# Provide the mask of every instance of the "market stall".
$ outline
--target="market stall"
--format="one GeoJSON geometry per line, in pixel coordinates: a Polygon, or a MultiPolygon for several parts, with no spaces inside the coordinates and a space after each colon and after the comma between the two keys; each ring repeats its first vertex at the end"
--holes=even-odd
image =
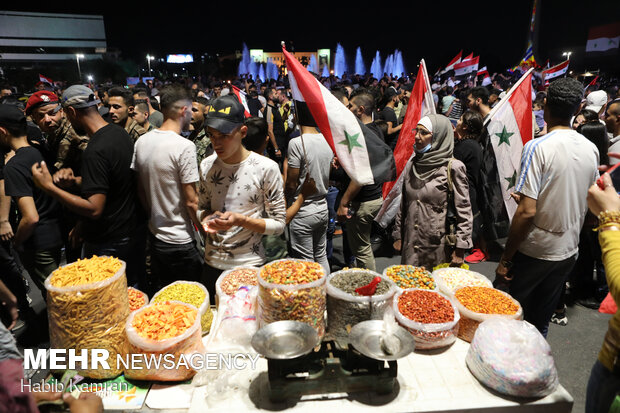
{"type": "MultiPolygon", "coordinates": [[[[106,411],[123,410],[185,412],[283,410],[308,411],[346,409],[424,412],[439,411],[524,411],[571,412],[573,399],[559,383],[548,343],[528,324],[521,321],[521,306],[508,295],[495,290],[484,276],[467,270],[447,269],[431,273],[420,268],[399,266],[388,268],[383,275],[357,268],[325,276],[319,264],[296,260],[280,260],[261,267],[224,272],[218,281],[218,307],[209,306],[208,293],[201,284],[179,281],[163,288],[151,299],[127,288],[123,263],[99,259],[97,267],[82,261],[80,265],[91,272],[106,270],[108,275],[84,277],[72,273],[76,266],[63,269],[63,289],[70,284],[72,291],[48,289],[48,295],[63,294],[63,306],[52,307],[50,322],[59,325],[65,314],[74,314],[70,307],[95,286],[99,294],[112,287],[127,294],[114,300],[122,304],[124,335],[113,351],[152,356],[168,356],[174,368],[134,366],[112,371],[80,371],[82,383],[98,384],[106,411]],[[179,362],[194,356],[212,357],[214,363],[181,368],[179,362]],[[506,362],[506,354],[519,361],[514,363],[506,362]],[[533,344],[529,347],[520,345],[519,339],[533,344]],[[87,288],[79,283],[97,283],[87,288]],[[111,389],[110,383],[125,384],[111,389]],[[466,335],[459,334],[462,325],[466,335]],[[235,360],[229,365],[221,362],[235,360]]],[[[56,340],[78,350],[83,346],[75,337],[85,329],[83,322],[75,327],[66,324],[56,340]]],[[[93,347],[89,337],[86,348],[93,347]]]]}

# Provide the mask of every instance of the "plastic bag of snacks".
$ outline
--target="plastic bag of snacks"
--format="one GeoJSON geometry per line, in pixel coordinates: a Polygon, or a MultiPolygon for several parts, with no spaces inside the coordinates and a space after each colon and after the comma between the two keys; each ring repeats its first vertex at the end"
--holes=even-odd
{"type": "Polygon", "coordinates": [[[231,297],[242,286],[258,286],[258,273],[259,269],[254,267],[236,267],[232,269],[224,271],[217,280],[215,285],[216,291],[216,307],[219,308],[219,304],[223,299],[231,297]]]}
{"type": "Polygon", "coordinates": [[[352,327],[362,321],[382,319],[386,309],[391,306],[392,297],[396,289],[394,283],[386,277],[365,269],[353,268],[332,273],[327,279],[327,332],[331,338],[347,342],[348,338],[347,326],[352,327]],[[355,292],[355,289],[369,284],[376,277],[382,277],[381,281],[377,284],[375,294],[370,296],[362,296],[355,292]]]}
{"type": "Polygon", "coordinates": [[[148,305],[149,301],[147,294],[143,292],[132,287],[128,287],[128,291],[129,303],[130,311],[134,311],[147,305],[148,305]]]}
{"type": "Polygon", "coordinates": [[[116,366],[117,354],[123,354],[125,345],[124,324],[130,312],[125,271],[126,263],[116,258],[94,256],[91,258],[77,261],[55,270],[45,281],[51,348],[75,349],[78,354],[84,349],[106,349],[109,353],[108,364],[110,369],[94,369],[80,370],[79,374],[86,377],[98,379],[106,379],[118,376],[123,371],[116,366]]]}
{"type": "Polygon", "coordinates": [[[125,331],[127,339],[127,355],[141,354],[142,357],[129,358],[128,368],[125,369],[125,377],[129,379],[168,381],[184,381],[194,376],[196,371],[189,367],[191,354],[205,352],[202,341],[200,319],[198,310],[192,305],[178,301],[165,301],[144,307],[131,313],[125,324],[125,331]],[[160,358],[161,362],[157,364],[153,362],[148,365],[144,362],[160,358]]]}
{"type": "Polygon", "coordinates": [[[524,321],[497,318],[487,320],[481,323],[476,332],[466,357],[466,364],[474,376],[485,385],[501,393],[513,396],[526,397],[544,397],[554,392],[559,383],[556,369],[549,344],[533,325],[524,321]]]}
{"type": "Polygon", "coordinates": [[[519,303],[507,293],[490,287],[463,287],[456,290],[454,294],[454,300],[461,317],[459,324],[459,330],[458,337],[468,342],[471,342],[480,323],[488,319],[493,318],[522,319],[522,309],[519,303]]]}
{"type": "Polygon", "coordinates": [[[326,279],[324,271],[318,263],[300,260],[287,259],[274,261],[261,267],[258,278],[259,284],[258,306],[259,328],[270,323],[283,320],[293,320],[307,323],[316,330],[321,339],[325,333],[326,289],[325,284],[326,279]]]}
{"type": "Polygon", "coordinates": [[[198,310],[201,316],[202,333],[207,334],[210,330],[213,319],[213,313],[210,307],[210,303],[208,290],[201,283],[189,281],[176,281],[163,288],[155,294],[151,300],[151,303],[158,303],[173,300],[180,301],[195,306],[198,310]]]}
{"type": "Polygon", "coordinates": [[[416,345],[416,349],[424,350],[440,348],[448,346],[456,341],[459,325],[460,315],[454,303],[447,297],[439,292],[420,289],[410,289],[395,293],[393,307],[396,320],[413,335],[416,345]]]}
{"type": "Polygon", "coordinates": [[[423,267],[418,267],[410,265],[395,265],[386,268],[383,272],[383,275],[392,280],[396,285],[400,289],[418,288],[422,289],[435,290],[437,289],[437,285],[434,280],[431,273],[423,267]]]}
{"type": "Polygon", "coordinates": [[[457,289],[468,286],[473,286],[492,287],[492,282],[482,274],[465,269],[457,268],[444,268],[435,270],[432,274],[437,284],[440,291],[448,296],[452,297],[457,289]]]}
{"type": "Polygon", "coordinates": [[[214,330],[210,336],[206,345],[209,352],[227,352],[233,350],[240,352],[251,353],[255,352],[251,345],[251,338],[258,329],[258,325],[256,317],[256,311],[258,287],[248,287],[244,286],[239,288],[233,295],[222,300],[218,308],[218,315],[214,330]]]}

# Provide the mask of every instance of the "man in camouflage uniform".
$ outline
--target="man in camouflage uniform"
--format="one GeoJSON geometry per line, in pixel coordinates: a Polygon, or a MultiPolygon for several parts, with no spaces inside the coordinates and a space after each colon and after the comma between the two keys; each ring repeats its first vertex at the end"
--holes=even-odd
{"type": "Polygon", "coordinates": [[[198,166],[200,166],[202,160],[214,153],[210,138],[207,135],[205,130],[204,123],[209,103],[207,99],[203,97],[194,97],[192,104],[192,118],[190,127],[191,133],[188,138],[196,145],[198,166]]]}
{"type": "Polygon", "coordinates": [[[65,116],[59,101],[57,95],[52,92],[46,91],[39,91],[30,96],[27,102],[26,109],[26,115],[30,116],[45,135],[48,153],[47,160],[49,164],[55,172],[65,168],[70,168],[75,176],[80,176],[82,154],[88,144],[89,138],[87,135],[81,135],[77,134],[65,116]]]}
{"type": "Polygon", "coordinates": [[[134,98],[133,94],[130,90],[120,87],[113,87],[108,92],[108,100],[110,107],[110,118],[112,122],[124,128],[135,142],[139,137],[146,133],[146,130],[142,127],[133,119],[134,105],[134,98]]]}

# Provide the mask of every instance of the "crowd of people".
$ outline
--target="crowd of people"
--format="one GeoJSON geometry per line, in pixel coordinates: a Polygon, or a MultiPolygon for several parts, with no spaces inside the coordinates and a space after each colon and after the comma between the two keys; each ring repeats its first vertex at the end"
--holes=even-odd
{"type": "MultiPolygon", "coordinates": [[[[485,122],[494,106],[503,99],[518,77],[497,75],[489,85],[477,86],[475,82],[435,79],[432,85],[437,114],[422,117],[415,128],[414,153],[403,172],[401,205],[395,220],[385,229],[374,221],[383,203],[382,182],[360,187],[342,168],[307,106],[294,100],[286,77],[264,82],[249,77],[203,85],[200,81],[140,83],[132,87],[107,85],[75,85],[57,90],[46,84],[22,100],[9,85],[0,87],[0,145],[4,153],[0,160],[0,280],[10,290],[11,328],[33,317],[21,265],[42,292],[45,279],[59,264],[95,255],[116,256],[127,262],[128,283],[150,294],[178,278],[202,282],[213,295],[217,278],[223,271],[241,265],[257,266],[287,256],[319,262],[327,274],[336,267],[353,266],[376,270],[375,253],[400,253],[402,263],[431,268],[439,264],[479,263],[494,256],[499,263],[494,284],[514,296],[524,308],[524,317],[546,336],[549,322],[567,325],[566,304],[575,299],[596,307],[609,291],[618,300],[617,269],[611,266],[620,207],[611,187],[604,190],[606,205],[594,186],[590,191],[590,213],[585,195],[604,169],[619,160],[607,154],[620,148],[620,96],[617,83],[586,89],[572,77],[555,80],[547,87],[536,79],[532,93],[532,115],[535,138],[525,145],[513,195],[519,206],[510,220],[501,198],[496,163],[485,122]],[[335,262],[333,240],[342,233],[344,262],[335,262]],[[602,228],[598,238],[592,228],[602,228]]],[[[319,79],[358,118],[365,136],[373,134],[395,150],[413,87],[413,78],[344,77],[319,79]]],[[[597,377],[619,368],[608,361],[619,354],[618,321],[615,317],[596,368],[597,377]]],[[[591,381],[593,395],[601,386],[591,381]]],[[[613,186],[607,175],[604,186],[613,186]]]]}

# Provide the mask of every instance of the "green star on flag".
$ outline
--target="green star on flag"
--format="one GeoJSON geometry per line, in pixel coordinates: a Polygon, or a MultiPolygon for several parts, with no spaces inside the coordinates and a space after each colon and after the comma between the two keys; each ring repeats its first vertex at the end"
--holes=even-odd
{"type": "Polygon", "coordinates": [[[509,189],[515,186],[517,177],[517,173],[515,170],[512,176],[512,177],[507,178],[503,178],[508,181],[508,188],[506,189],[509,189]]]}
{"type": "Polygon", "coordinates": [[[363,148],[363,146],[359,144],[358,140],[359,138],[360,132],[357,133],[353,135],[349,135],[346,130],[344,131],[345,135],[345,139],[337,143],[339,144],[343,144],[348,146],[348,150],[350,154],[352,152],[353,147],[358,147],[363,148]]]}
{"type": "Polygon", "coordinates": [[[503,143],[507,143],[510,147],[510,139],[509,141],[510,136],[514,135],[514,133],[507,132],[506,128],[504,125],[501,133],[496,133],[494,134],[500,138],[498,145],[498,147],[503,143]]]}

